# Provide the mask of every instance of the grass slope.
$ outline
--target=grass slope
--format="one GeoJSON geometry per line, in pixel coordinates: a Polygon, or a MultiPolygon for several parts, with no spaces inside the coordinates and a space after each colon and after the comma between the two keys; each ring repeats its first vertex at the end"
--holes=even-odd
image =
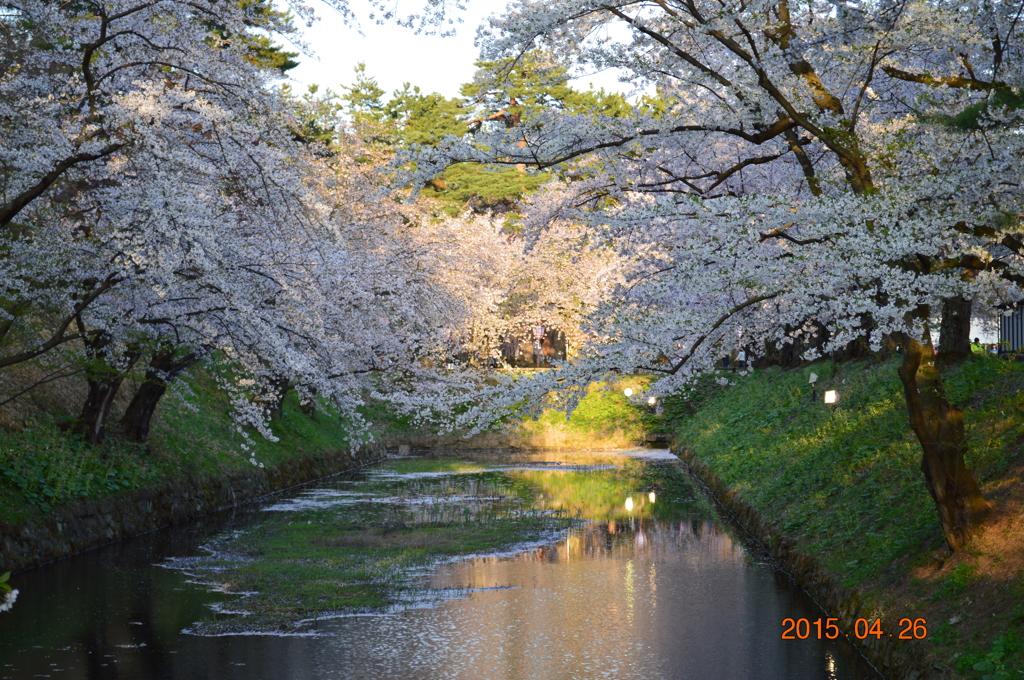
{"type": "MultiPolygon", "coordinates": [[[[61,429],[71,420],[72,415],[40,405],[37,416],[16,429],[0,429],[0,521],[11,525],[45,516],[53,507],[79,499],[113,497],[125,491],[189,479],[212,479],[234,471],[252,468],[241,446],[243,440],[230,419],[228,402],[211,377],[199,372],[189,383],[191,393],[186,402],[178,395],[168,393],[159,407],[148,448],[119,438],[115,425],[103,446],[91,447],[61,429]]],[[[300,412],[294,394],[286,400],[283,416],[271,425],[279,441],[273,442],[254,435],[249,452],[268,467],[282,461],[349,447],[346,431],[340,420],[329,411],[320,411],[311,419],[300,412]]]]}
{"type": "MultiPolygon", "coordinates": [[[[478,436],[463,440],[456,434],[439,435],[429,423],[416,423],[412,417],[398,414],[384,401],[370,400],[362,411],[365,418],[374,424],[374,435],[392,447],[407,443],[416,448],[445,448],[450,444],[462,444],[469,448],[540,448],[577,450],[627,448],[636,445],[652,427],[652,419],[646,408],[628,400],[622,392],[628,386],[639,394],[646,390],[649,379],[642,376],[630,376],[612,382],[598,381],[593,383],[569,419],[565,413],[554,408],[546,408],[536,420],[525,415],[525,409],[511,412],[493,424],[490,430],[478,436]]],[[[528,378],[528,372],[519,372],[523,378],[528,378]]]]}
{"type": "MultiPolygon", "coordinates": [[[[157,486],[184,479],[214,479],[230,472],[250,468],[249,455],[268,467],[287,460],[350,447],[345,426],[333,411],[323,408],[311,419],[300,412],[294,393],[287,397],[282,417],[271,424],[278,441],[273,443],[254,433],[247,452],[242,450],[243,439],[228,416],[230,405],[210,375],[199,371],[187,382],[186,397],[169,392],[155,416],[149,448],[118,438],[115,416],[111,418],[107,443],[94,448],[62,431],[76,415],[43,399],[33,405],[35,416],[19,421],[16,427],[0,428],[0,522],[13,525],[45,516],[54,507],[80,499],[115,497],[124,491],[157,486]]],[[[585,448],[613,437],[627,444],[642,439],[648,421],[644,410],[626,401],[619,385],[609,391],[596,384],[568,422],[562,413],[548,410],[539,421],[522,423],[518,426],[530,435],[558,434],[560,444],[585,448]]],[[[366,418],[378,425],[378,434],[401,443],[408,436],[419,433],[409,417],[397,416],[385,403],[373,402],[364,409],[366,418]]],[[[641,390],[644,381],[638,377],[627,384],[641,390]]]]}
{"type": "Polygon", "coordinates": [[[540,437],[553,434],[561,436],[567,445],[585,448],[608,441],[617,441],[626,446],[641,441],[649,427],[649,418],[645,409],[629,401],[622,391],[626,388],[631,388],[638,394],[644,391],[649,381],[645,377],[633,376],[613,383],[605,382],[595,382],[567,420],[563,412],[553,409],[546,409],[536,421],[526,420],[519,426],[525,434],[540,437]]]}
{"type": "Polygon", "coordinates": [[[1024,623],[1024,519],[1021,515],[1024,426],[1024,365],[978,356],[950,372],[945,383],[952,402],[963,409],[971,453],[968,462],[998,511],[990,529],[963,552],[949,557],[944,549],[936,512],[919,468],[920,448],[909,427],[895,359],[885,363],[820,364],[811,368],[819,375],[818,398],[812,402],[807,379],[811,369],[784,371],[769,369],[734,378],[735,386],[705,389],[695,414],[679,399],[666,404],[666,427],[674,431],[678,441],[704,460],[717,475],[846,584],[868,593],[887,626],[906,616],[927,618],[936,659],[965,677],[998,679],[1023,677],[1014,667],[1022,663],[1024,623]],[[821,403],[821,391],[838,389],[841,403],[833,409],[821,403]]]}

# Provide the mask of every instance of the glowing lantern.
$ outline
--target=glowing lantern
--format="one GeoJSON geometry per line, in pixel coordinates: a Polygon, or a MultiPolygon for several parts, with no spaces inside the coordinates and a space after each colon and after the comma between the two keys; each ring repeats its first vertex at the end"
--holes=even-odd
{"type": "Polygon", "coordinates": [[[824,403],[829,404],[836,404],[839,399],[839,395],[837,391],[833,390],[827,390],[824,395],[824,403]]]}
{"type": "Polygon", "coordinates": [[[634,509],[634,505],[633,501],[631,497],[627,497],[626,501],[625,502],[625,509],[630,512],[634,509]]]}

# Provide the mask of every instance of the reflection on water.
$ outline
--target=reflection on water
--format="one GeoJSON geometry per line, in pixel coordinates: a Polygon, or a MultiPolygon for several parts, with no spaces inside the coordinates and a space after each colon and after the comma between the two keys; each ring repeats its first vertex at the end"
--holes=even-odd
{"type": "MultiPolygon", "coordinates": [[[[408,652],[433,655],[432,666],[463,669],[456,677],[775,678],[828,678],[825,654],[841,657],[839,677],[857,677],[849,650],[827,648],[818,643],[789,645],[778,639],[779,622],[787,616],[814,615],[793,601],[789,589],[762,565],[750,560],[742,546],[710,521],[699,519],[679,522],[657,521],[591,525],[572,532],[564,542],[511,559],[483,559],[444,567],[431,581],[438,588],[455,584],[478,588],[500,585],[519,585],[519,590],[489,591],[431,613],[437,629],[450,622],[458,629],[462,644],[408,652]]],[[[420,677],[453,677],[425,674],[420,677]]]]}
{"type": "Polygon", "coordinates": [[[209,519],[87,553],[14,577],[22,594],[14,611],[0,615],[0,678],[194,679],[447,678],[544,678],[857,679],[878,677],[848,645],[816,640],[781,641],[782,618],[816,618],[823,615],[804,594],[738,542],[687,487],[628,488],[626,477],[614,470],[533,467],[468,474],[379,476],[302,492],[263,507],[266,511],[299,513],[331,506],[341,513],[376,513],[382,505],[397,506],[413,520],[430,521],[440,513],[560,509],[594,520],[569,531],[560,541],[510,556],[489,556],[444,564],[418,579],[424,587],[462,593],[434,607],[321,621],[312,637],[229,636],[213,638],[182,634],[193,622],[219,616],[209,605],[231,606],[235,599],[188,584],[185,574],[151,566],[167,557],[195,555],[211,536],[242,527],[257,532],[263,510],[209,519]]]}

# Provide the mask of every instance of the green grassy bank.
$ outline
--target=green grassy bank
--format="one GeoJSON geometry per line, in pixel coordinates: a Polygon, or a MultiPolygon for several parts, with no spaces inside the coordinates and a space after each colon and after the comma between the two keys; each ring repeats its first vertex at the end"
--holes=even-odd
{"type": "Polygon", "coordinates": [[[893,627],[898,619],[922,617],[929,621],[928,640],[937,663],[960,677],[996,680],[1024,677],[1024,590],[1022,450],[1024,439],[1024,365],[979,355],[949,372],[945,382],[952,402],[964,410],[971,455],[968,462],[997,511],[989,529],[962,552],[950,556],[944,549],[935,509],[919,469],[920,449],[908,423],[896,361],[837,364],[823,363],[807,369],[785,371],[775,368],[735,377],[733,386],[707,385],[692,398],[696,413],[680,399],[668,400],[663,426],[769,521],[846,585],[865,593],[880,616],[893,627]],[[841,394],[838,407],[821,404],[821,392],[833,388],[841,394]],[[818,374],[818,398],[812,402],[808,378],[811,369],[818,374]]]}
{"type": "Polygon", "coordinates": [[[594,382],[569,419],[561,410],[545,409],[536,421],[522,413],[511,413],[488,431],[469,438],[461,438],[456,434],[439,434],[428,426],[414,424],[411,417],[395,415],[385,402],[373,402],[364,409],[365,418],[374,424],[375,433],[390,447],[405,444],[420,448],[504,449],[508,448],[577,450],[618,449],[636,446],[653,425],[653,419],[647,409],[632,403],[624,396],[623,389],[630,387],[641,393],[649,382],[646,376],[628,376],[614,382],[594,382]]]}
{"type": "Polygon", "coordinates": [[[166,395],[155,416],[149,446],[138,445],[119,437],[114,423],[103,446],[90,446],[63,431],[74,416],[53,403],[36,403],[32,416],[0,429],[0,522],[11,526],[46,517],[54,508],[77,500],[109,498],[137,489],[159,487],[171,482],[212,479],[252,468],[247,453],[268,467],[290,460],[350,447],[344,424],[329,411],[320,411],[312,419],[300,411],[294,394],[287,397],[282,417],[271,423],[277,442],[254,435],[248,452],[242,450],[243,439],[229,418],[229,402],[208,375],[199,372],[190,382],[187,400],[175,394],[166,395]]]}
{"type": "MultiPolygon", "coordinates": [[[[149,446],[141,446],[119,437],[115,418],[111,419],[107,441],[101,446],[90,446],[63,431],[74,420],[76,401],[29,396],[25,416],[0,426],[0,524],[14,526],[46,517],[54,508],[77,500],[110,498],[129,491],[189,480],[215,479],[250,468],[249,455],[268,467],[319,453],[347,449],[350,444],[345,424],[328,408],[321,409],[311,418],[300,411],[295,394],[286,397],[282,416],[270,424],[278,441],[273,442],[253,433],[247,452],[240,448],[244,441],[229,417],[229,403],[210,376],[199,371],[188,381],[187,398],[170,392],[161,403],[153,423],[149,446]]],[[[619,447],[640,441],[648,424],[645,410],[630,404],[619,389],[605,390],[596,384],[569,421],[559,412],[547,411],[539,420],[514,424],[512,438],[498,432],[479,440],[481,446],[529,445],[585,448],[610,442],[619,447]]],[[[428,435],[411,424],[411,418],[396,416],[385,403],[372,403],[363,410],[380,438],[389,444],[414,443],[428,435]]],[[[427,444],[459,440],[454,435],[427,444]]],[[[644,380],[638,377],[628,384],[638,388],[644,380]]]]}

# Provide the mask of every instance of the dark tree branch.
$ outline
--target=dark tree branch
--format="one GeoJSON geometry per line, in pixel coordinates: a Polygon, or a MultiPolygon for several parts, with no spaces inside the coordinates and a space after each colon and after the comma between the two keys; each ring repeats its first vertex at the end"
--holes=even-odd
{"type": "Polygon", "coordinates": [[[883,66],[881,70],[891,77],[896,79],[924,84],[933,87],[945,87],[962,88],[981,91],[988,91],[1010,89],[1006,83],[999,81],[989,82],[962,76],[938,77],[929,74],[913,73],[889,66],[883,66]]]}
{"type": "MultiPolygon", "coordinates": [[[[779,292],[757,296],[735,306],[720,317],[705,334],[701,335],[691,346],[689,352],[683,357],[670,369],[661,369],[653,367],[643,367],[649,370],[674,375],[692,358],[699,346],[711,336],[716,330],[733,316],[751,306],[776,297],[782,293],[779,292]]],[[[681,340],[686,336],[679,336],[672,339],[676,341],[681,340]]]]}
{"type": "Polygon", "coordinates": [[[124,147],[123,143],[115,143],[107,146],[96,153],[80,153],[61,161],[34,185],[21,193],[0,210],[0,227],[7,226],[23,209],[40,196],[69,169],[81,163],[93,161],[111,155],[124,147]]]}

